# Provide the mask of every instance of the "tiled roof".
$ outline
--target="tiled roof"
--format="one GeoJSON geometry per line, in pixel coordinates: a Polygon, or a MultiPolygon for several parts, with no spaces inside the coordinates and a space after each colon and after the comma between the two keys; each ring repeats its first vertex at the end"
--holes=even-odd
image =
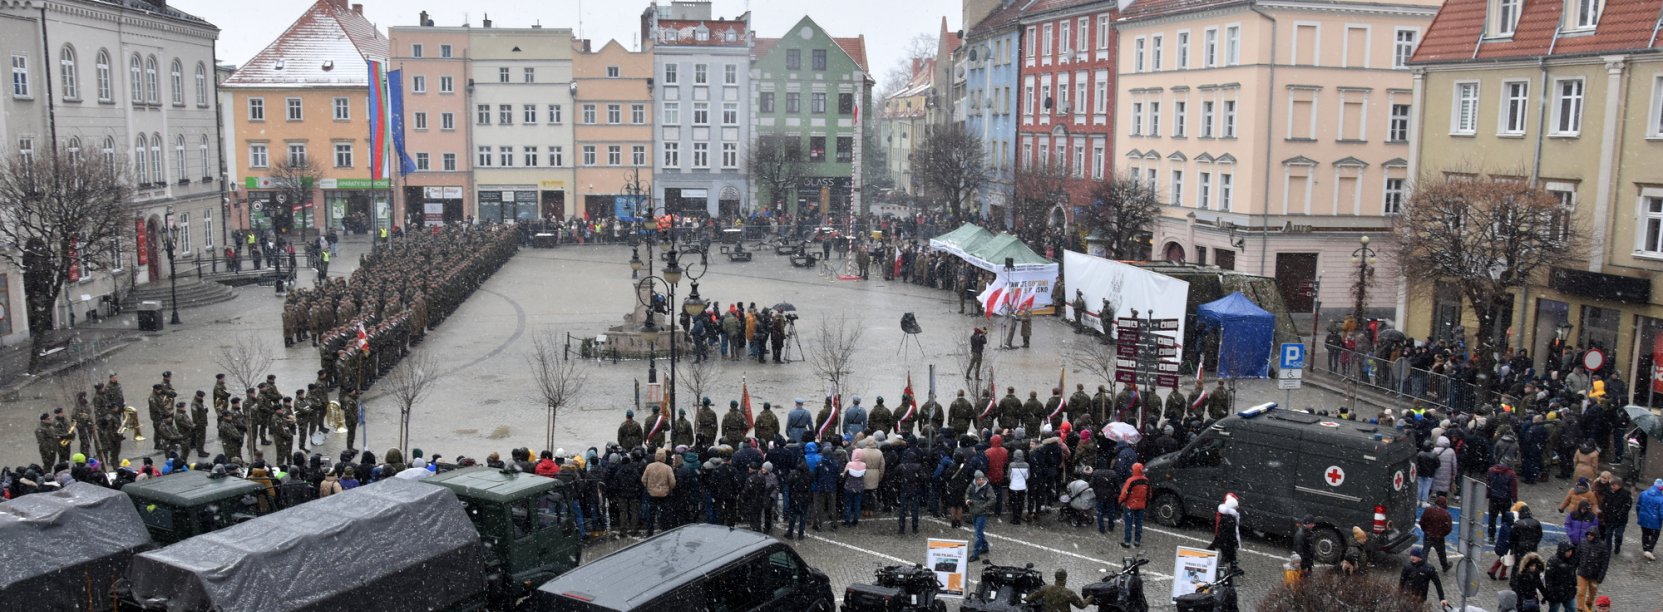
{"type": "Polygon", "coordinates": [[[1250,0],[1135,0],[1120,12],[1121,20],[1130,20],[1147,19],[1169,15],[1202,11],[1242,4],[1247,4],[1250,0]]]}
{"type": "Polygon", "coordinates": [[[172,7],[147,0],[87,0],[94,3],[117,6],[132,10],[145,12],[209,27],[217,30],[217,27],[201,18],[184,12],[172,7]]]}
{"type": "Polygon", "coordinates": [[[367,59],[386,59],[389,50],[387,38],[366,18],[346,5],[345,0],[318,0],[281,35],[257,55],[239,68],[223,84],[228,87],[292,86],[313,87],[368,86],[367,59]]]}
{"type": "Polygon", "coordinates": [[[966,29],[966,39],[986,35],[1009,28],[1015,27],[1023,13],[1024,8],[1035,0],[1009,0],[1007,4],[991,13],[981,21],[966,29]]]}
{"type": "Polygon", "coordinates": [[[948,31],[948,24],[946,16],[942,16],[938,40],[945,44],[942,50],[944,57],[950,57],[963,45],[963,39],[954,32],[948,31]]]}
{"type": "Polygon", "coordinates": [[[1115,2],[1108,0],[1034,0],[1030,6],[1024,11],[1024,16],[1028,17],[1055,11],[1062,11],[1076,8],[1092,4],[1102,4],[1107,6],[1113,6],[1115,2]]]}
{"type": "Polygon", "coordinates": [[[658,19],[657,24],[659,31],[656,38],[660,45],[690,46],[742,47],[748,44],[746,21],[713,19],[707,20],[686,20],[658,19]],[[693,31],[701,26],[707,29],[709,33],[705,40],[698,40],[693,31]],[[736,31],[735,39],[730,41],[725,39],[725,32],[730,30],[736,31]],[[677,32],[677,37],[673,40],[666,40],[663,32],[677,32]]]}
{"type": "MultiPolygon", "coordinates": [[[[864,41],[864,35],[851,38],[841,37],[833,37],[833,41],[857,64],[863,72],[869,72],[866,60],[864,41]]],[[[753,60],[764,57],[782,40],[779,38],[769,38],[757,37],[754,43],[751,54],[753,60]]]]}
{"type": "Polygon", "coordinates": [[[1511,38],[1482,41],[1487,17],[1488,0],[1448,0],[1439,12],[1411,63],[1426,64],[1536,57],[1550,54],[1556,56],[1596,54],[1649,48],[1663,48],[1663,37],[1653,42],[1651,36],[1663,5],[1663,0],[1614,0],[1606,2],[1597,27],[1590,33],[1559,33],[1564,3],[1550,0],[1525,0],[1519,21],[1511,38]]]}

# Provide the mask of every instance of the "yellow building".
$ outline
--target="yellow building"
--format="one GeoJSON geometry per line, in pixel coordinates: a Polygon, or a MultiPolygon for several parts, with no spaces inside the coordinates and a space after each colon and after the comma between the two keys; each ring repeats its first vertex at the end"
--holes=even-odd
{"type": "Polygon", "coordinates": [[[390,207],[390,180],[371,180],[368,116],[368,60],[388,58],[388,40],[361,14],[361,5],[350,5],[344,0],[318,0],[280,36],[221,84],[230,101],[224,110],[226,144],[234,188],[232,224],[238,227],[269,227],[264,204],[278,198],[270,175],[282,160],[314,162],[318,179],[307,202],[286,202],[296,211],[295,231],[330,229],[364,232],[375,226],[402,225],[390,207]]]}
{"type": "MultiPolygon", "coordinates": [[[[1500,3],[1483,0],[1449,0],[1414,57],[1416,125],[1410,173],[1423,179],[1459,173],[1521,178],[1538,184],[1561,199],[1583,240],[1578,251],[1511,296],[1512,308],[1502,319],[1508,346],[1529,350],[1539,369],[1555,336],[1577,347],[1600,346],[1608,363],[1630,380],[1638,398],[1650,381],[1653,343],[1663,335],[1663,297],[1651,288],[1663,275],[1663,156],[1663,41],[1652,34],[1663,0],[1585,3],[1564,11],[1558,2],[1500,3]]],[[[1410,277],[1404,281],[1397,316],[1403,329],[1414,337],[1449,337],[1457,327],[1477,328],[1454,280],[1410,277]]]]}

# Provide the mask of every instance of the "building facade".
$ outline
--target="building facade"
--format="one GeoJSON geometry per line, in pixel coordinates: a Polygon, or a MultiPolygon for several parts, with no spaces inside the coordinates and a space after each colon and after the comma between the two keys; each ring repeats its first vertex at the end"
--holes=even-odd
{"type": "Polygon", "coordinates": [[[473,179],[469,77],[470,27],[434,27],[423,15],[419,26],[389,27],[390,67],[401,71],[403,83],[404,119],[406,150],[415,166],[414,172],[399,176],[393,216],[410,226],[441,222],[458,222],[478,217],[473,179]]]}
{"type": "MultiPolygon", "coordinates": [[[[1482,0],[1452,0],[1446,4],[1414,58],[1416,122],[1410,168],[1414,176],[1484,175],[1530,181],[1558,197],[1572,221],[1574,253],[1511,296],[1512,308],[1501,319],[1508,346],[1527,349],[1541,368],[1548,344],[1558,337],[1577,347],[1599,346],[1636,391],[1650,387],[1654,348],[1663,332],[1663,299],[1652,286],[1663,280],[1663,166],[1656,162],[1663,153],[1663,41],[1653,34],[1663,0],[1578,4],[1566,12],[1556,3],[1499,4],[1482,0]]],[[[1477,328],[1454,279],[1409,278],[1405,279],[1399,320],[1411,336],[1449,338],[1458,327],[1477,328]]]]}
{"type": "MultiPolygon", "coordinates": [[[[1239,270],[1277,278],[1284,301],[1292,312],[1310,312],[1314,297],[1337,312],[1351,310],[1351,257],[1362,236],[1371,236],[1383,269],[1391,269],[1390,227],[1409,179],[1409,123],[1413,109],[1408,61],[1439,6],[1439,0],[1403,0],[1365,5],[1325,1],[1261,3],[1254,2],[1155,0],[1128,5],[1119,22],[1119,84],[1114,153],[1125,174],[1153,183],[1164,205],[1152,239],[1155,258],[1239,270]]],[[[1392,289],[1376,282],[1365,307],[1382,314],[1395,302],[1392,289]]]]}
{"type": "Polygon", "coordinates": [[[752,52],[751,91],[755,137],[779,136],[794,140],[805,164],[795,192],[782,194],[766,193],[766,186],[757,186],[751,201],[777,207],[775,212],[798,216],[845,215],[862,210],[860,170],[862,166],[860,107],[869,107],[871,79],[865,64],[864,37],[832,37],[810,18],[804,17],[780,38],[756,38],[752,52]]]}
{"type": "Polygon", "coordinates": [[[593,165],[593,156],[573,159],[574,142],[572,122],[593,126],[607,120],[602,105],[587,103],[581,108],[574,107],[573,37],[570,29],[498,28],[486,21],[486,27],[470,30],[469,98],[472,109],[476,219],[485,223],[563,219],[578,213],[574,193],[576,163],[593,165]]]}
{"type": "MultiPolygon", "coordinates": [[[[1054,177],[1061,192],[1055,205],[1039,217],[1025,212],[1012,216],[1012,226],[1021,229],[1033,224],[1066,225],[1072,221],[1074,211],[1087,205],[1094,185],[1113,175],[1116,167],[1112,160],[1116,91],[1116,2],[1101,0],[1036,0],[1025,7],[1019,21],[1022,32],[1022,59],[1019,70],[1022,92],[1017,129],[1021,162],[1016,172],[1054,177]]],[[[1019,178],[1012,192],[1024,189],[1019,178]]]]}
{"type": "Polygon", "coordinates": [[[888,171],[897,192],[915,196],[919,195],[921,186],[913,173],[911,156],[930,132],[927,107],[931,104],[931,96],[936,94],[935,80],[936,74],[934,58],[911,58],[910,80],[905,87],[888,95],[883,102],[880,118],[883,123],[882,136],[888,171]]]}
{"type": "Polygon", "coordinates": [[[659,154],[654,161],[652,205],[670,213],[703,216],[739,216],[753,210],[747,201],[750,188],[744,162],[751,139],[750,64],[752,37],[749,12],[732,19],[715,18],[709,1],[676,1],[667,6],[649,5],[642,17],[643,40],[652,40],[654,71],[654,104],[659,114],[653,145],[659,154]]]}
{"type": "MultiPolygon", "coordinates": [[[[225,239],[222,175],[217,140],[214,46],[220,30],[206,21],[162,4],[136,0],[67,0],[56,2],[0,2],[0,54],[8,58],[8,88],[0,98],[0,155],[49,155],[54,151],[124,163],[132,175],[131,227],[108,257],[116,262],[112,269],[98,269],[87,262],[72,270],[54,317],[56,326],[68,325],[99,306],[99,298],[170,277],[164,237],[175,236],[174,263],[194,268],[196,258],[209,256],[225,239]]],[[[20,271],[5,268],[0,277],[0,337],[9,342],[27,337],[28,329],[20,271]]]]}
{"type": "Polygon", "coordinates": [[[982,216],[1004,220],[1013,183],[1017,150],[1016,121],[1020,88],[1019,67],[1023,31],[1019,24],[1023,9],[1031,0],[1002,0],[986,9],[991,11],[977,21],[971,22],[974,7],[967,5],[965,10],[966,28],[964,43],[955,56],[961,58],[965,69],[965,95],[961,103],[966,129],[981,141],[987,156],[986,165],[991,171],[991,184],[977,195],[982,216]]]}
{"type": "Polygon", "coordinates": [[[638,204],[629,194],[632,182],[639,181],[644,186],[652,180],[654,152],[653,145],[653,125],[654,111],[651,89],[653,67],[651,51],[630,51],[613,39],[597,50],[580,49],[589,45],[588,41],[579,41],[580,51],[574,56],[574,81],[576,88],[576,103],[585,114],[592,105],[600,121],[593,123],[580,122],[575,127],[575,141],[580,150],[575,180],[579,206],[571,212],[590,219],[633,215],[624,208],[638,204]]]}
{"type": "Polygon", "coordinates": [[[367,60],[387,60],[388,40],[362,14],[362,5],[348,5],[346,0],[317,0],[272,43],[233,73],[221,86],[230,93],[224,119],[234,190],[234,227],[269,228],[268,204],[280,198],[271,176],[286,161],[295,166],[309,161],[315,168],[317,182],[306,202],[282,202],[294,212],[296,232],[327,230],[365,232],[401,223],[391,208],[393,181],[371,177],[367,60]]]}

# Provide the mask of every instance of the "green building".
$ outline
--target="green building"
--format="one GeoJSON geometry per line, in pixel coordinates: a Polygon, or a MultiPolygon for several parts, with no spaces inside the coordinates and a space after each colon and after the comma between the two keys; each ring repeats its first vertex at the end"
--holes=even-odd
{"type": "MultiPolygon", "coordinates": [[[[871,91],[875,82],[869,74],[863,37],[833,37],[806,15],[781,38],[756,38],[752,51],[751,80],[754,136],[759,140],[777,139],[794,162],[786,176],[795,175],[795,189],[775,185],[752,172],[752,202],[783,213],[818,218],[827,213],[843,216],[864,211],[861,190],[861,134],[869,112],[871,91]]],[[[768,156],[768,150],[752,145],[750,154],[768,156]]]]}

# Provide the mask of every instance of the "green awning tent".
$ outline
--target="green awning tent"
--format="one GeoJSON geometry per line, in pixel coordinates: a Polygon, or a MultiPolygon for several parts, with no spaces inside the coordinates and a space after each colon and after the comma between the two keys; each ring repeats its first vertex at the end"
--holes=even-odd
{"type": "Polygon", "coordinates": [[[1037,254],[1015,236],[1007,233],[995,235],[980,226],[968,224],[930,240],[932,250],[944,251],[959,257],[983,269],[994,272],[1003,270],[1006,258],[1011,258],[1017,271],[1036,271],[1048,269],[1055,273],[1057,269],[1057,264],[1037,254]]]}
{"type": "Polygon", "coordinates": [[[961,257],[982,243],[992,238],[993,234],[982,227],[972,224],[965,224],[959,228],[930,240],[931,247],[935,250],[945,251],[961,257]]]}

